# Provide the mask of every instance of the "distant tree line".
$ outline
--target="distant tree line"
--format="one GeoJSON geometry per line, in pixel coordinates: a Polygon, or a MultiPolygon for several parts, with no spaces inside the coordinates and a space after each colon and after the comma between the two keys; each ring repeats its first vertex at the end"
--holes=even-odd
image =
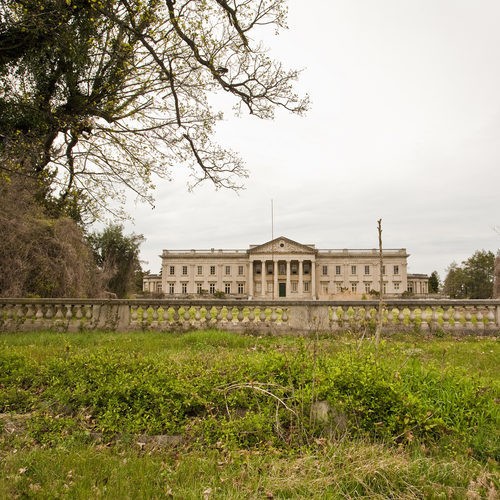
{"type": "Polygon", "coordinates": [[[455,261],[447,268],[447,274],[443,286],[443,293],[451,298],[458,299],[480,299],[491,298],[493,294],[494,264],[495,258],[494,252],[482,250],[478,250],[474,254],[459,265],[455,261]]]}

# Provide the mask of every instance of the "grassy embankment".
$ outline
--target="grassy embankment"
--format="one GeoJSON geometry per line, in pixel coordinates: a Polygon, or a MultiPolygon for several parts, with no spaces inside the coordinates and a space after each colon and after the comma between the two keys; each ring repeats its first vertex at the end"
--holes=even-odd
{"type": "Polygon", "coordinates": [[[1,334],[0,339],[0,455],[2,466],[0,498],[30,497],[187,498],[498,498],[500,358],[500,349],[495,338],[425,339],[411,337],[386,339],[376,352],[371,341],[345,336],[338,338],[254,337],[212,331],[183,334],[139,333],[129,334],[98,333],[64,334],[48,333],[1,334]]]}

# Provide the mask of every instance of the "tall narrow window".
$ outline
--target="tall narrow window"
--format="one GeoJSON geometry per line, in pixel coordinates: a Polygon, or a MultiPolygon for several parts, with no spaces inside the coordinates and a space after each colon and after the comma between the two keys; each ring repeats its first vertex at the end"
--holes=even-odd
{"type": "Polygon", "coordinates": [[[244,267],[243,265],[239,265],[238,268],[238,275],[241,276],[244,274],[244,267]]]}
{"type": "Polygon", "coordinates": [[[213,264],[211,267],[210,265],[210,275],[215,275],[216,273],[216,268],[213,264]]]}
{"type": "Polygon", "coordinates": [[[357,269],[356,265],[352,265],[351,268],[351,273],[352,275],[356,275],[357,273],[357,269]]]}
{"type": "Polygon", "coordinates": [[[225,267],[225,275],[230,275],[231,273],[231,267],[227,265],[225,267]]]}
{"type": "Polygon", "coordinates": [[[324,276],[328,275],[328,267],[327,265],[323,265],[322,268],[322,275],[324,276]]]}
{"type": "Polygon", "coordinates": [[[370,273],[370,267],[369,265],[365,265],[364,268],[364,273],[365,275],[369,275],[370,273]]]}
{"type": "Polygon", "coordinates": [[[197,267],[197,275],[202,275],[203,273],[203,266],[199,265],[197,267]]]}
{"type": "Polygon", "coordinates": [[[237,284],[238,290],[238,294],[243,294],[244,292],[244,283],[241,283],[241,282],[237,284]]]}
{"type": "Polygon", "coordinates": [[[336,265],[335,268],[335,273],[336,275],[340,275],[341,273],[341,267],[340,265],[336,265]]]}
{"type": "Polygon", "coordinates": [[[394,275],[399,275],[399,265],[394,265],[394,275]]]}
{"type": "Polygon", "coordinates": [[[169,266],[169,273],[170,275],[174,275],[175,273],[175,266],[169,266]]]}
{"type": "Polygon", "coordinates": [[[188,273],[188,267],[187,265],[183,265],[182,268],[182,275],[187,275],[188,273]]]}

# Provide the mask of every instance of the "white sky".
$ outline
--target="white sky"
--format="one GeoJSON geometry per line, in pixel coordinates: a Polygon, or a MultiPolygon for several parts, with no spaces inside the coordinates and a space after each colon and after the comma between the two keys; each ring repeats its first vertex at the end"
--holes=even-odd
{"type": "Polygon", "coordinates": [[[271,240],[271,198],[274,202],[274,236],[285,236],[301,243],[315,243],[317,248],[375,248],[378,244],[376,227],[378,218],[382,218],[384,247],[408,249],[408,272],[430,273],[436,269],[444,280],[446,267],[453,261],[461,262],[479,249],[496,251],[500,244],[500,236],[493,228],[500,225],[500,2],[496,0],[294,0],[289,0],[289,29],[265,41],[272,48],[271,55],[289,67],[304,69],[296,88],[300,94],[309,93],[313,106],[304,118],[280,112],[274,121],[262,121],[252,117],[235,118],[228,112],[218,129],[218,142],[240,152],[251,175],[243,192],[217,191],[208,183],[189,193],[186,187],[186,172],[173,170],[173,181],[158,181],[155,208],[140,204],[127,206],[136,223],[126,224],[126,231],[145,235],[141,256],[146,270],[159,272],[161,249],[220,248],[243,248],[271,240]]]}

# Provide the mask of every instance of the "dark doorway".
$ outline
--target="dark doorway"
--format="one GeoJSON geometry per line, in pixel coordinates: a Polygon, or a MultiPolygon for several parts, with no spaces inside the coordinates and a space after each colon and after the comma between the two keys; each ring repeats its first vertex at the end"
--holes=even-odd
{"type": "Polygon", "coordinates": [[[279,283],[279,297],[286,297],[286,283],[279,283]]]}

